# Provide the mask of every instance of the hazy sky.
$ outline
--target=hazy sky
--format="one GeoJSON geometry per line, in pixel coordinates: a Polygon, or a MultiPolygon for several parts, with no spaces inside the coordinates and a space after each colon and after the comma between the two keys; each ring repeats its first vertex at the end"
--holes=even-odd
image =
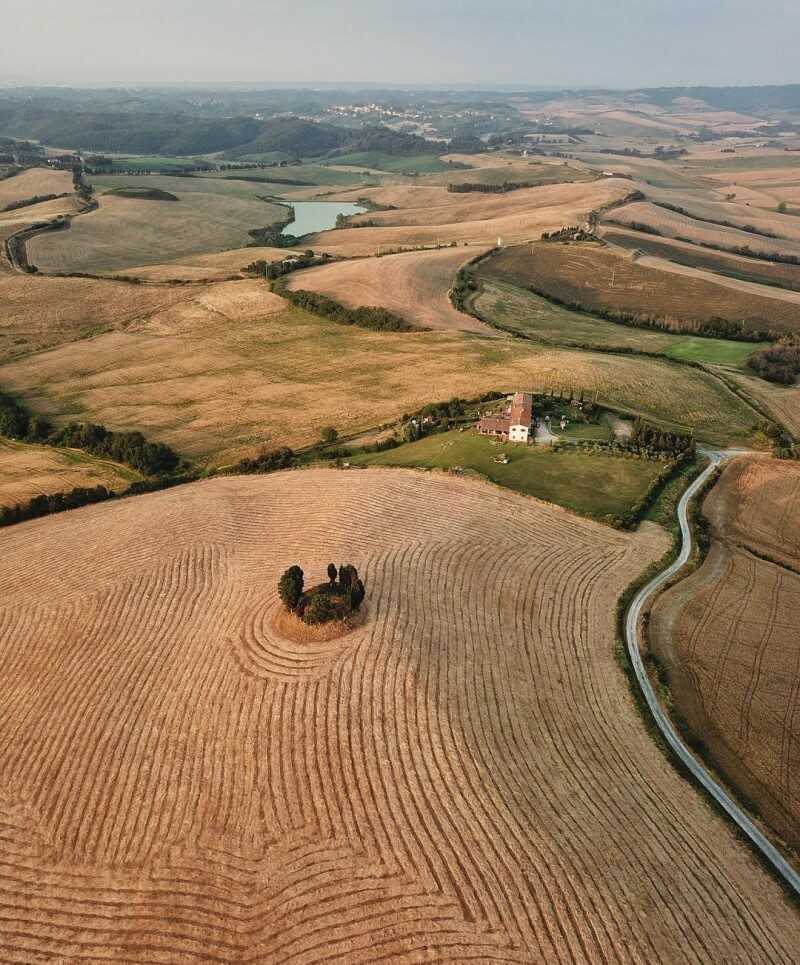
{"type": "Polygon", "coordinates": [[[799,82],[800,0],[451,0],[150,0],[110,0],[76,5],[65,0],[0,0],[0,81],[76,83],[121,81],[372,82],[391,84],[488,84],[612,86],[781,83],[799,82]]]}

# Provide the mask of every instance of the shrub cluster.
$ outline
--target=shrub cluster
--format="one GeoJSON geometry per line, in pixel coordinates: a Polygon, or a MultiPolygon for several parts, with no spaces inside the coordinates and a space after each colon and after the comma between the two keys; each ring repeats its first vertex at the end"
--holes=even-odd
{"type": "Polygon", "coordinates": [[[291,467],[295,461],[295,453],[289,447],[282,447],[275,450],[263,450],[258,456],[243,459],[232,467],[232,472],[244,474],[267,473],[291,467]]]}
{"type": "Polygon", "coordinates": [[[280,579],[278,585],[278,594],[285,608],[294,613],[308,625],[317,625],[338,619],[342,619],[359,610],[365,595],[365,588],[354,565],[348,564],[337,567],[331,562],[327,568],[328,582],[317,585],[308,591],[304,591],[304,572],[298,565],[289,566],[280,579]]]}
{"type": "Polygon", "coordinates": [[[406,321],[402,316],[381,307],[370,307],[348,308],[325,295],[307,290],[290,290],[283,284],[273,289],[296,306],[312,314],[327,318],[340,324],[351,325],[378,331],[410,332],[423,330],[406,321]]]}
{"type": "Polygon", "coordinates": [[[29,414],[16,400],[0,392],[0,434],[23,441],[81,449],[91,454],[127,464],[148,475],[157,476],[169,475],[182,467],[180,458],[171,448],[163,444],[148,442],[140,432],[115,432],[93,423],[72,423],[56,431],[46,419],[29,414]]]}

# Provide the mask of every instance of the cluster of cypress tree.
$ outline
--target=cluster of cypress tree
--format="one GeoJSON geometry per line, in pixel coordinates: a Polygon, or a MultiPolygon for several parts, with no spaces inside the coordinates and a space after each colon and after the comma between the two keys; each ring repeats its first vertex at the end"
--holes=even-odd
{"type": "Polygon", "coordinates": [[[287,610],[294,613],[308,625],[316,625],[343,618],[360,609],[365,595],[365,587],[358,575],[357,569],[351,564],[344,564],[337,568],[333,562],[327,567],[328,581],[304,592],[304,571],[297,565],[290,566],[284,573],[278,583],[279,596],[287,610]]]}

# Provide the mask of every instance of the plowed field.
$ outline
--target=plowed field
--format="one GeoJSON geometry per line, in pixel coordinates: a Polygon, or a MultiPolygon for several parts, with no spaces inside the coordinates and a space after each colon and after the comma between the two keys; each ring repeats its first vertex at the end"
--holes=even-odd
{"type": "Polygon", "coordinates": [[[800,469],[794,464],[764,459],[739,459],[729,466],[704,506],[706,514],[713,522],[715,538],[709,556],[698,572],[665,594],[653,610],[652,630],[653,646],[667,666],[676,706],[724,774],[793,846],[800,844],[800,657],[797,616],[800,611],[800,469]]]}
{"type": "Polygon", "coordinates": [[[340,473],[322,470],[246,479],[222,479],[19,526],[5,536],[1,592],[0,832],[0,952],[4,961],[391,963],[793,963],[800,943],[800,922],[780,891],[731,832],[658,752],[635,712],[613,656],[610,600],[666,543],[662,533],[621,534],[480,484],[401,471],[340,473]],[[277,577],[290,561],[320,574],[327,559],[353,560],[368,584],[366,621],[349,636],[317,645],[290,644],[273,631],[277,577]]]}

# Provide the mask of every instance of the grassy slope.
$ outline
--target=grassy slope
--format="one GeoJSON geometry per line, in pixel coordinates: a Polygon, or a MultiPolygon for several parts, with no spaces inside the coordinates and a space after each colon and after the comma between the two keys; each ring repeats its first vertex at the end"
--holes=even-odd
{"type": "Polygon", "coordinates": [[[396,173],[422,174],[437,173],[453,169],[458,170],[455,165],[450,165],[435,155],[401,156],[388,155],[377,151],[367,151],[338,156],[331,161],[337,165],[360,166],[396,173]]]}
{"type": "Polygon", "coordinates": [[[669,334],[621,325],[586,314],[571,311],[532,293],[482,273],[482,290],[474,304],[480,317],[549,344],[571,346],[580,345],[654,352],[669,358],[730,366],[742,368],[748,356],[763,344],[669,334]]]}
{"type": "Polygon", "coordinates": [[[495,482],[520,492],[562,505],[579,513],[597,516],[609,514],[624,515],[645,491],[662,466],[658,463],[568,449],[554,451],[550,447],[523,446],[510,443],[498,444],[470,429],[463,432],[457,430],[431,436],[386,452],[356,456],[351,460],[354,464],[369,466],[398,466],[447,469],[458,467],[479,472],[495,482]],[[510,458],[509,465],[495,464],[494,459],[505,453],[510,458]]]}

